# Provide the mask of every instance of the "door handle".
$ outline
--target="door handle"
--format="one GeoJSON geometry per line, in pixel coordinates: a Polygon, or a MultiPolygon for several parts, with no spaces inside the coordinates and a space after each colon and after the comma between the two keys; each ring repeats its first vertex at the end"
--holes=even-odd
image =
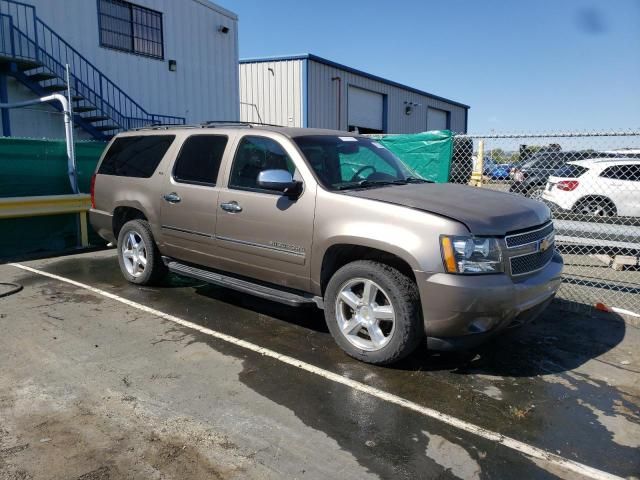
{"type": "Polygon", "coordinates": [[[242,207],[235,201],[234,201],[229,202],[220,204],[220,206],[224,211],[232,213],[238,213],[242,211],[242,207]]]}
{"type": "Polygon", "coordinates": [[[173,204],[181,202],[181,198],[176,192],[172,192],[172,193],[165,194],[162,196],[164,200],[168,202],[173,204]]]}

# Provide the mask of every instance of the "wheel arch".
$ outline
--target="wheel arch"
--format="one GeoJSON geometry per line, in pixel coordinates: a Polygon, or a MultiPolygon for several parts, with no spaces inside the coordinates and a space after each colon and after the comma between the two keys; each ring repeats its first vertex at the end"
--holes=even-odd
{"type": "Polygon", "coordinates": [[[316,286],[319,294],[324,295],[327,284],[335,272],[345,265],[357,260],[373,260],[395,268],[402,273],[414,281],[416,281],[414,270],[419,269],[417,261],[406,252],[398,252],[397,249],[384,245],[374,245],[351,241],[341,241],[333,244],[327,247],[322,255],[322,260],[319,264],[319,270],[314,277],[318,279],[316,286]]]}
{"type": "Polygon", "coordinates": [[[112,222],[113,235],[117,239],[122,228],[128,221],[139,219],[144,220],[148,220],[147,216],[139,206],[121,205],[115,208],[113,213],[112,222]]]}

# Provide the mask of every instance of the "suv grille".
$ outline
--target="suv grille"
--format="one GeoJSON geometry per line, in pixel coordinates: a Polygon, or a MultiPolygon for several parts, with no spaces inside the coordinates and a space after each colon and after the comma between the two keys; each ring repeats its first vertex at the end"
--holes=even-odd
{"type": "Polygon", "coordinates": [[[539,270],[545,267],[551,260],[555,251],[555,243],[544,251],[540,251],[520,256],[510,258],[511,275],[521,275],[539,270]]]}
{"type": "Polygon", "coordinates": [[[541,240],[546,237],[554,231],[554,226],[552,222],[549,222],[541,228],[513,235],[509,235],[505,237],[507,247],[512,248],[521,246],[541,240]]]}

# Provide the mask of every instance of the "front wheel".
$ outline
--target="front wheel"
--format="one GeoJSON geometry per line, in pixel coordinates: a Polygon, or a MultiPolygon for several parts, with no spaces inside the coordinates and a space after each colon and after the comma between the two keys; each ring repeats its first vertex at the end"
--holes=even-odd
{"type": "Polygon", "coordinates": [[[390,364],[405,357],[415,350],[423,336],[424,332],[419,295],[415,281],[390,266],[372,261],[357,261],[340,268],[330,280],[325,293],[325,318],[329,329],[336,342],[348,355],[365,362],[375,364],[390,364]]]}
{"type": "Polygon", "coordinates": [[[121,270],[125,278],[130,282],[135,284],[146,285],[159,283],[167,274],[167,268],[163,263],[153,237],[149,223],[145,220],[133,220],[128,222],[122,227],[118,236],[118,259],[121,270]]]}

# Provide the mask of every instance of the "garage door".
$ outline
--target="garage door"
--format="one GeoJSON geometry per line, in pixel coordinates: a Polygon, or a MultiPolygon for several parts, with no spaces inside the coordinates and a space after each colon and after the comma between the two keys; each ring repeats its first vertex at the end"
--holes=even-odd
{"type": "Polygon", "coordinates": [[[438,130],[445,130],[449,128],[448,123],[448,112],[444,110],[429,107],[427,113],[427,131],[438,130]]]}
{"type": "Polygon", "coordinates": [[[383,131],[384,96],[381,94],[350,86],[348,90],[348,123],[350,131],[357,126],[361,133],[374,133],[383,131]]]}

